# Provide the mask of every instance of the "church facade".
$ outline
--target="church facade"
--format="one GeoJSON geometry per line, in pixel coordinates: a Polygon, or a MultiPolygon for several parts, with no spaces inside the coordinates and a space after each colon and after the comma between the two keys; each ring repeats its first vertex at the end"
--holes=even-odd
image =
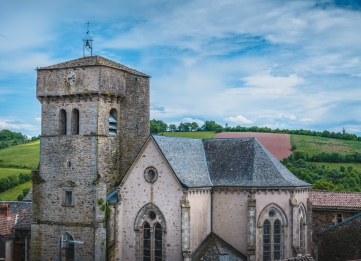
{"type": "Polygon", "coordinates": [[[41,159],[38,170],[33,173],[32,260],[223,260],[274,260],[309,253],[311,237],[309,227],[311,211],[307,195],[310,185],[297,179],[255,139],[190,139],[149,135],[149,76],[99,56],[92,56],[38,69],[37,96],[42,105],[41,159]]]}

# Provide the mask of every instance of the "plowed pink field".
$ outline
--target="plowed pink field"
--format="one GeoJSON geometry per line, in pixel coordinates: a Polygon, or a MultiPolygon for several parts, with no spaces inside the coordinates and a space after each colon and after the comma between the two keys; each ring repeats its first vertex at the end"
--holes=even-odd
{"type": "Polygon", "coordinates": [[[279,160],[288,157],[292,153],[291,149],[292,149],[290,141],[290,135],[288,134],[265,133],[246,132],[225,132],[216,134],[213,138],[246,138],[253,137],[257,139],[267,150],[279,160]]]}

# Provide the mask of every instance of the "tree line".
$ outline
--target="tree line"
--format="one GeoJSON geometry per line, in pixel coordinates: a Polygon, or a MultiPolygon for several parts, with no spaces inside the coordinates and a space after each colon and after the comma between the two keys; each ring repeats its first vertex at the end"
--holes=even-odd
{"type": "Polygon", "coordinates": [[[296,159],[302,159],[309,162],[320,162],[341,163],[361,163],[361,153],[357,152],[349,154],[345,154],[345,155],[335,152],[330,153],[324,152],[310,156],[305,152],[301,150],[296,150],[292,153],[296,159]]]}
{"type": "Polygon", "coordinates": [[[3,178],[0,179],[0,192],[3,192],[16,186],[24,183],[31,180],[31,176],[30,174],[26,174],[20,173],[18,176],[14,174],[7,177],[3,178]]]}
{"type": "MultiPolygon", "coordinates": [[[[341,165],[338,169],[334,168],[332,169],[327,166],[323,165],[319,166],[312,162],[307,162],[307,154],[302,151],[296,151],[288,157],[282,160],[281,163],[298,178],[308,183],[313,184],[312,189],[323,190],[338,191],[361,192],[361,172],[359,172],[351,166],[345,166],[341,165]]],[[[359,152],[354,154],[360,154],[359,152]]],[[[332,153],[326,153],[329,154],[334,154],[332,153]]]]}
{"type": "Polygon", "coordinates": [[[19,132],[13,132],[9,130],[5,129],[4,129],[0,131],[0,149],[6,148],[10,146],[13,146],[26,143],[33,141],[39,140],[40,138],[40,136],[34,136],[30,138],[27,136],[19,132]]]}
{"type": "Polygon", "coordinates": [[[346,140],[361,141],[361,136],[357,136],[354,134],[350,134],[346,132],[344,127],[341,132],[332,132],[325,130],[321,132],[317,131],[306,130],[300,129],[298,130],[280,129],[279,128],[273,129],[266,127],[256,127],[258,126],[246,127],[239,126],[233,127],[229,127],[227,123],[225,127],[213,121],[205,121],[203,125],[199,126],[196,122],[181,122],[178,126],[175,124],[167,124],[160,120],[154,119],[150,121],[150,133],[155,134],[168,131],[172,132],[207,131],[215,131],[216,133],[223,132],[258,132],[271,133],[292,134],[312,136],[317,136],[321,137],[339,139],[346,140]]]}

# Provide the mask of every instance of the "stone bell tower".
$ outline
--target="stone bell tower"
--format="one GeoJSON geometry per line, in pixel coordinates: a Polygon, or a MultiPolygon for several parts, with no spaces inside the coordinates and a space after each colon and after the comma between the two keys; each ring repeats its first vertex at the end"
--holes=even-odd
{"type": "Polygon", "coordinates": [[[42,121],[40,145],[40,160],[39,169],[33,172],[33,203],[31,260],[105,260],[107,248],[106,235],[106,223],[109,209],[106,203],[106,194],[113,190],[113,186],[124,175],[149,135],[149,76],[100,56],[91,56],[37,69],[37,97],[42,105],[42,121]]]}

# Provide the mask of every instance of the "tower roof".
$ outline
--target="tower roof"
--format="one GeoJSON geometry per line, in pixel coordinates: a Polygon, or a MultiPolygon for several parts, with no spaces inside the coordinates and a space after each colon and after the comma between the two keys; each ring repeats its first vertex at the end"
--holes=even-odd
{"type": "Polygon", "coordinates": [[[64,69],[77,67],[92,66],[105,66],[125,71],[131,73],[135,75],[146,77],[151,77],[148,75],[143,73],[129,67],[125,66],[121,64],[108,59],[101,56],[95,55],[97,56],[90,56],[76,59],[64,62],[49,66],[43,67],[38,68],[37,70],[64,69]]]}

